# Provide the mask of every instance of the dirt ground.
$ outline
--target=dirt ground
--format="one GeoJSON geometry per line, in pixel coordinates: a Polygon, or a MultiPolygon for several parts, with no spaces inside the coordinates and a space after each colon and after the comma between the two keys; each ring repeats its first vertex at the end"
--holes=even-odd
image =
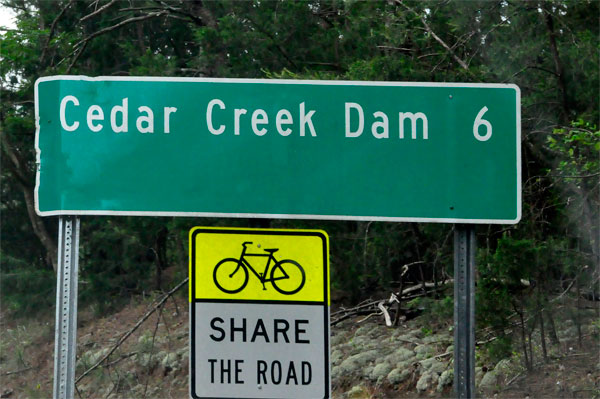
{"type": "MultiPolygon", "coordinates": [[[[78,382],[78,398],[188,398],[189,351],[188,338],[188,301],[181,295],[168,300],[163,308],[152,315],[110,356],[108,365],[98,368],[78,382]]],[[[10,320],[0,317],[0,397],[13,399],[28,398],[52,398],[54,338],[54,315],[45,315],[32,320],[10,320]]],[[[560,356],[550,358],[547,363],[538,363],[533,371],[522,373],[500,383],[498,389],[492,392],[480,393],[480,397],[501,398],[600,398],[600,348],[598,338],[589,333],[584,337],[581,348],[576,338],[562,340],[560,349],[555,350],[560,356]]],[[[113,314],[99,317],[92,309],[80,311],[78,322],[78,376],[88,369],[112,348],[153,306],[153,298],[141,298],[113,314]]],[[[365,380],[365,389],[353,397],[384,398],[453,397],[453,391],[416,393],[414,381],[408,381],[399,386],[380,385],[374,386],[365,380]]],[[[349,321],[333,328],[354,328],[349,321]]],[[[342,393],[333,391],[333,397],[342,397],[342,393]]]]}
{"type": "Polygon", "coordinates": [[[515,399],[520,398],[542,399],[547,398],[600,398],[600,371],[598,367],[600,360],[600,351],[598,341],[590,337],[585,337],[580,348],[576,339],[562,344],[566,347],[566,355],[560,359],[549,359],[548,363],[538,363],[535,370],[524,374],[518,377],[498,393],[498,397],[515,399]]]}

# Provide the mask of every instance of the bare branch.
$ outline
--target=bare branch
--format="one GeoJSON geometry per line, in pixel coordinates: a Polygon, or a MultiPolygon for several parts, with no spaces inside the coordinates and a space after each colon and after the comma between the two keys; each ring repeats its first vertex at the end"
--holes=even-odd
{"type": "Polygon", "coordinates": [[[83,52],[87,46],[88,42],[86,42],[80,49],[77,53],[76,55],[69,66],[66,71],[66,74],[68,74],[72,71],[71,70],[83,52]]]}
{"type": "Polygon", "coordinates": [[[35,367],[30,366],[28,367],[13,371],[5,372],[1,374],[0,375],[5,376],[7,376],[17,374],[30,370],[31,370],[35,367]]]}
{"type": "Polygon", "coordinates": [[[166,11],[160,11],[162,12],[153,13],[138,17],[134,17],[124,20],[119,23],[105,28],[95,32],[86,37],[78,42],[73,46],[74,50],[68,55],[60,61],[57,65],[58,66],[70,57],[75,54],[76,54],[75,58],[68,68],[68,72],[72,68],[77,60],[84,50],[88,42],[97,37],[120,28],[131,23],[137,22],[166,15],[169,13],[166,11]],[[84,46],[81,49],[80,46],[84,46]]]}
{"type": "Polygon", "coordinates": [[[54,34],[55,29],[58,21],[62,17],[65,12],[74,2],[74,0],[71,0],[60,12],[57,16],[53,21],[51,25],[49,33],[43,48],[42,51],[39,61],[40,64],[42,64],[46,56],[49,44],[54,34]]]}
{"type": "Polygon", "coordinates": [[[396,0],[395,2],[407,10],[411,12],[416,16],[419,17],[426,31],[440,44],[441,44],[452,57],[463,69],[468,70],[468,65],[461,59],[457,56],[450,46],[447,45],[431,28],[425,19],[420,15],[413,9],[405,4],[400,0],[396,0]]]}
{"type": "Polygon", "coordinates": [[[161,309],[166,300],[186,284],[188,283],[189,278],[186,278],[178,284],[161,298],[156,305],[145,314],[131,329],[121,336],[121,337],[117,342],[112,348],[112,349],[92,366],[84,372],[77,378],[75,382],[76,384],[82,379],[98,367],[112,355],[112,353],[140,327],[156,310],[161,309]]]}
{"type": "Polygon", "coordinates": [[[91,34],[85,38],[81,40],[74,45],[74,48],[77,48],[81,45],[86,43],[95,38],[108,32],[113,31],[122,27],[128,24],[149,19],[159,17],[167,14],[167,11],[160,11],[162,12],[153,13],[137,17],[133,17],[125,20],[119,23],[106,28],[102,29],[91,34]]]}
{"type": "Polygon", "coordinates": [[[103,12],[105,10],[114,4],[118,0],[111,0],[111,1],[93,12],[83,17],[79,20],[79,22],[83,22],[88,19],[103,12]]]}
{"type": "Polygon", "coordinates": [[[378,45],[377,48],[387,50],[405,51],[410,52],[414,51],[414,49],[408,48],[397,47],[384,45],[378,45]]]}
{"type": "Polygon", "coordinates": [[[384,316],[386,324],[386,326],[391,327],[392,325],[391,317],[390,317],[389,313],[385,307],[384,306],[384,301],[380,301],[377,306],[380,309],[384,316]]]}
{"type": "MultiPolygon", "coordinates": [[[[155,0],[155,3],[159,4],[162,8],[162,9],[167,10],[171,13],[175,14],[179,14],[189,18],[193,21],[192,22],[199,26],[201,26],[205,25],[205,22],[200,18],[188,12],[183,11],[182,9],[173,7],[169,5],[163,1],[159,0],[155,0]]],[[[171,18],[172,17],[174,16],[170,14],[171,18]]]]}
{"type": "Polygon", "coordinates": [[[276,39],[273,35],[264,28],[258,24],[252,19],[249,16],[248,19],[257,30],[261,33],[268,37],[271,41],[280,54],[288,61],[293,68],[298,68],[297,64],[294,62],[283,47],[276,39]]]}

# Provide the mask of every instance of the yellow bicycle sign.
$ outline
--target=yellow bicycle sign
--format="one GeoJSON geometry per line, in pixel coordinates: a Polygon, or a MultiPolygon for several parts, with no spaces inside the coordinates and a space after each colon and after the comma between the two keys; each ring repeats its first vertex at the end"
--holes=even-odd
{"type": "MultiPolygon", "coordinates": [[[[266,253],[250,253],[247,248],[254,242],[247,241],[242,243],[242,251],[239,258],[226,258],[220,261],[214,268],[213,277],[214,282],[219,289],[226,293],[233,294],[239,292],[245,288],[249,279],[249,270],[259,279],[262,284],[263,290],[266,290],[265,283],[270,282],[275,289],[282,294],[287,295],[291,295],[297,293],[304,285],[306,278],[304,270],[300,264],[294,260],[288,259],[277,261],[273,254],[278,251],[278,248],[266,248],[262,250],[266,253]],[[251,257],[268,257],[265,269],[261,272],[257,272],[248,259],[251,257]],[[268,273],[271,265],[270,273],[268,273]]],[[[261,249],[261,243],[256,246],[261,249]]]]}
{"type": "Polygon", "coordinates": [[[276,398],[330,398],[329,309],[329,251],[327,233],[319,230],[300,230],[196,227],[190,231],[190,393],[193,398],[238,397],[261,399],[276,398]]]}
{"type": "Polygon", "coordinates": [[[190,231],[190,275],[193,279],[194,293],[190,293],[190,300],[198,299],[219,300],[240,300],[322,302],[329,296],[328,273],[328,239],[325,232],[318,230],[248,229],[213,228],[199,227],[190,231]]]}

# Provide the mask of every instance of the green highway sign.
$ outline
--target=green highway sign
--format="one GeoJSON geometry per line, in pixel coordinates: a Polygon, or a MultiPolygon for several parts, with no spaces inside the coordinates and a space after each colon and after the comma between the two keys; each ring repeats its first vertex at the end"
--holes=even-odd
{"type": "Polygon", "coordinates": [[[180,78],[52,76],[39,79],[35,85],[37,172],[35,195],[37,212],[41,215],[127,215],[251,217],[514,224],[521,217],[520,92],[516,85],[486,84],[223,79],[180,78]]]}

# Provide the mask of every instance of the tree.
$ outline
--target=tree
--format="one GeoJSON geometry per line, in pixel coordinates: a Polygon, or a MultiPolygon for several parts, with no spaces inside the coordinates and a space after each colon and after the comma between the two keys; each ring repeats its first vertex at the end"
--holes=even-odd
{"type": "MultiPolygon", "coordinates": [[[[56,268],[55,219],[43,219],[34,214],[32,194],[35,178],[33,86],[38,77],[56,74],[189,76],[194,77],[294,78],[445,82],[492,82],[517,83],[522,92],[523,177],[524,219],[518,226],[483,226],[478,229],[485,264],[482,268],[482,291],[492,296],[499,281],[508,290],[509,254],[518,267],[531,258],[547,272],[541,274],[523,267],[519,279],[544,280],[537,305],[542,304],[569,279],[578,279],[584,288],[596,284],[599,275],[598,226],[598,56],[598,1],[554,1],[541,2],[505,1],[303,1],[225,1],[219,2],[164,0],[79,2],[75,1],[3,0],[3,4],[18,13],[18,28],[1,33],[2,119],[2,273],[56,268]],[[544,252],[540,249],[555,251],[555,259],[525,254],[544,252]],[[574,252],[582,262],[572,262],[574,252]]],[[[326,227],[331,233],[333,285],[341,291],[351,292],[354,300],[380,289],[395,289],[400,282],[420,284],[425,279],[445,279],[451,271],[450,226],[346,222],[271,221],[272,226],[326,227]]],[[[164,218],[103,218],[85,217],[82,256],[84,297],[95,298],[95,292],[127,297],[149,285],[160,289],[165,268],[176,263],[184,274],[187,255],[185,230],[199,222],[164,218]]],[[[247,224],[244,220],[202,220],[203,224],[247,224]]],[[[508,311],[488,301],[486,315],[508,311]]],[[[525,309],[533,296],[522,295],[516,305],[525,309]]],[[[501,330],[501,318],[482,318],[501,330]]]]}

